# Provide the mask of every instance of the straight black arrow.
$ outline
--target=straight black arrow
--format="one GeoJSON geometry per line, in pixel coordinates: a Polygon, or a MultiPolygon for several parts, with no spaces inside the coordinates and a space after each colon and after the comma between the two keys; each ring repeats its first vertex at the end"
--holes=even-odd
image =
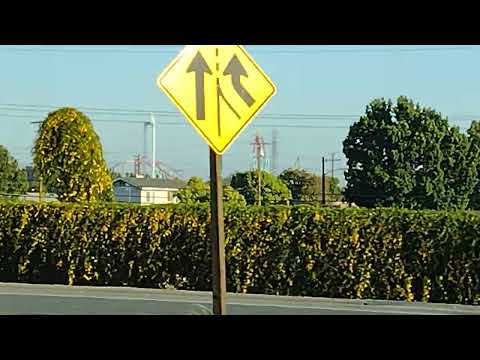
{"type": "Polygon", "coordinates": [[[224,75],[231,75],[232,83],[235,90],[245,103],[250,107],[255,103],[255,99],[251,96],[241,83],[241,76],[249,77],[245,69],[236,55],[234,55],[227,66],[223,74],[224,75]]]}
{"type": "Polygon", "coordinates": [[[212,73],[205,60],[199,50],[196,55],[187,69],[187,73],[195,72],[196,78],[196,110],[197,120],[205,120],[205,97],[204,74],[206,73],[211,75],[212,73]]]}

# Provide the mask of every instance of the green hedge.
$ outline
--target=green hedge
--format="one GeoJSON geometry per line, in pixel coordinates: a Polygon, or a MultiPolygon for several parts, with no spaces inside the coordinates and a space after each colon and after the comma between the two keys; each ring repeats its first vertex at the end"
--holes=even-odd
{"type": "MultiPolygon", "coordinates": [[[[227,283],[228,291],[273,294],[351,298],[365,298],[474,304],[480,301],[480,215],[472,212],[445,212],[380,209],[375,210],[355,209],[334,210],[309,207],[226,207],[225,212],[227,283]]],[[[173,286],[179,289],[198,290],[211,290],[211,276],[208,207],[138,207],[111,205],[81,206],[0,203],[0,281],[57,284],[124,286],[161,288],[173,286]]]]}

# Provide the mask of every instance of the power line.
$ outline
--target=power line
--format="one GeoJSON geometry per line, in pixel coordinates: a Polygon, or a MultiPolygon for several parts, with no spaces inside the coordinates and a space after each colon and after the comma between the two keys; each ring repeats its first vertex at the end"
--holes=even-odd
{"type": "MultiPolygon", "coordinates": [[[[412,48],[393,48],[363,49],[326,49],[305,50],[297,49],[299,50],[280,50],[276,53],[291,54],[316,54],[339,53],[379,53],[377,52],[386,53],[409,52],[438,52],[453,51],[476,50],[480,50],[480,46],[474,46],[462,47],[456,46],[458,47],[434,47],[412,48]]],[[[275,51],[269,51],[269,53],[275,53],[275,51]]]]}
{"type": "MultiPolygon", "coordinates": [[[[261,114],[256,118],[268,120],[298,120],[321,121],[352,121],[359,118],[361,115],[321,114],[298,114],[272,113],[270,114],[261,114]]],[[[184,118],[180,113],[160,110],[116,109],[114,108],[89,107],[85,107],[82,109],[92,109],[89,115],[97,114],[103,116],[135,116],[151,114],[152,113],[157,114],[162,118],[184,118]]],[[[44,105],[20,104],[0,104],[0,117],[15,118],[36,119],[40,116],[21,114],[10,114],[9,111],[20,112],[46,112],[50,106],[44,105]]],[[[328,129],[332,130],[339,129],[349,129],[351,126],[338,125],[298,124],[269,124],[257,123],[252,126],[258,128],[279,128],[302,129],[328,129]]],[[[147,120],[105,119],[92,118],[92,121],[100,123],[129,124],[144,124],[147,120]]],[[[159,125],[166,126],[187,126],[187,122],[159,121],[159,125]]],[[[460,130],[465,130],[469,127],[462,127],[455,123],[460,122],[467,122],[472,120],[458,120],[452,123],[453,126],[459,126],[460,130]]],[[[35,121],[34,123],[40,123],[43,121],[35,121]]]]}
{"type": "MultiPolygon", "coordinates": [[[[273,49],[265,49],[253,47],[249,47],[250,52],[258,54],[282,54],[286,55],[303,54],[311,55],[320,54],[347,54],[351,53],[366,54],[382,53],[386,54],[403,53],[434,53],[443,52],[462,51],[479,50],[480,46],[443,46],[439,47],[431,46],[403,48],[396,47],[389,45],[388,47],[368,48],[360,46],[356,48],[345,49],[321,48],[314,48],[310,45],[310,49],[287,49],[280,47],[273,49]]],[[[130,48],[117,48],[113,47],[109,48],[95,47],[96,48],[52,47],[46,47],[38,46],[34,47],[24,46],[1,46],[0,51],[7,52],[27,52],[69,54],[88,53],[95,53],[116,54],[120,53],[127,54],[176,54],[180,51],[181,47],[174,49],[169,49],[161,48],[157,49],[151,48],[136,48],[135,44],[130,48]]]]}
{"type": "MultiPolygon", "coordinates": [[[[281,124],[256,124],[255,127],[258,128],[289,128],[296,129],[294,128],[303,129],[301,128],[308,129],[349,129],[349,126],[324,126],[320,125],[300,124],[291,125],[281,124]]],[[[121,120],[123,121],[115,120],[107,120],[99,119],[101,120],[92,119],[93,122],[108,123],[119,125],[120,124],[133,124],[144,123],[144,121],[135,121],[121,120]]],[[[189,124],[185,122],[160,122],[160,125],[165,126],[172,126],[189,127],[189,124]]],[[[31,124],[38,124],[42,123],[42,121],[36,121],[31,124]]]]}
{"type": "MultiPolygon", "coordinates": [[[[300,128],[313,129],[349,129],[349,126],[324,126],[320,125],[300,124],[293,125],[279,124],[256,124],[255,127],[258,128],[294,128],[302,129],[300,128]]],[[[123,124],[142,124],[146,121],[113,120],[97,119],[92,119],[93,122],[105,123],[116,124],[116,125],[123,124]]],[[[160,125],[165,126],[172,126],[189,127],[189,124],[185,122],[160,122],[160,125]]],[[[39,124],[44,121],[35,121],[31,124],[39,124]]]]}
{"type": "MultiPolygon", "coordinates": [[[[182,117],[177,111],[155,110],[126,109],[116,108],[84,107],[79,105],[78,108],[92,115],[98,115],[105,116],[109,115],[122,116],[132,116],[156,114],[162,117],[182,117]]],[[[267,119],[282,120],[300,119],[305,120],[357,120],[366,114],[324,114],[320,113],[316,114],[284,113],[261,113],[258,117],[267,119]]],[[[34,112],[39,113],[50,112],[66,106],[39,105],[25,104],[0,104],[0,111],[29,112],[34,112]]],[[[466,122],[475,120],[480,118],[480,115],[456,115],[455,118],[463,118],[458,120],[453,120],[454,117],[450,117],[452,121],[461,122],[466,122]]]]}
{"type": "MultiPolygon", "coordinates": [[[[138,115],[148,115],[153,112],[159,114],[177,114],[173,111],[153,110],[124,109],[114,108],[86,107],[88,106],[78,106],[78,108],[103,113],[129,114],[138,115]]],[[[51,111],[56,109],[68,107],[66,106],[40,105],[28,104],[0,104],[0,108],[5,110],[22,111],[36,112],[45,111],[51,111]]]]}
{"type": "MultiPolygon", "coordinates": [[[[279,128],[302,129],[329,129],[333,130],[338,129],[350,129],[350,126],[344,125],[326,125],[304,124],[270,124],[257,123],[252,125],[253,128],[279,128]]],[[[94,119],[91,120],[98,123],[113,124],[119,125],[120,124],[143,124],[147,121],[137,120],[139,121],[131,120],[100,119],[94,119]]],[[[158,121],[157,124],[164,126],[176,126],[187,127],[190,125],[186,122],[158,121]]],[[[39,119],[34,116],[11,116],[7,114],[1,114],[0,112],[0,117],[18,117],[30,119],[39,119]]],[[[30,124],[39,124],[44,121],[34,121],[30,124]]],[[[462,130],[466,130],[470,127],[458,127],[462,130]]],[[[263,118],[266,120],[277,120],[273,119],[263,118]]],[[[178,115],[177,118],[182,118],[182,115],[178,115]]],[[[262,116],[258,116],[257,119],[262,119],[262,116]]],[[[453,127],[457,124],[452,123],[453,127]]]]}
{"type": "MultiPolygon", "coordinates": [[[[260,113],[257,118],[269,120],[299,120],[322,121],[355,121],[355,118],[330,118],[325,116],[319,117],[292,117],[287,115],[283,116],[266,116],[260,113]]],[[[3,117],[18,118],[33,119],[37,119],[40,117],[48,115],[46,114],[40,115],[33,114],[29,115],[25,114],[14,114],[7,112],[1,112],[4,110],[0,109],[0,116],[3,117]]],[[[99,117],[106,116],[120,116],[124,118],[123,120],[114,120],[117,121],[132,121],[127,119],[129,117],[133,117],[133,115],[124,115],[112,113],[107,113],[97,114],[89,112],[84,112],[93,118],[94,117],[99,121],[100,121],[99,117]]],[[[160,115],[161,118],[183,118],[183,115],[178,113],[176,114],[168,114],[160,115]]],[[[147,121],[137,120],[136,122],[149,122],[147,121]]],[[[468,121],[467,119],[462,121],[468,121]]],[[[139,116],[134,116],[137,118],[139,116]]]]}
{"type": "Polygon", "coordinates": [[[154,49],[139,49],[117,48],[100,48],[102,47],[94,48],[66,48],[44,47],[36,47],[20,46],[22,47],[14,46],[1,46],[0,51],[23,52],[56,53],[113,53],[152,54],[176,54],[180,50],[154,49]]]}
{"type": "MultiPolygon", "coordinates": [[[[125,109],[78,106],[78,109],[89,110],[90,113],[122,115],[149,115],[152,113],[163,116],[174,115],[178,117],[179,113],[174,111],[156,110],[125,109]]],[[[294,118],[323,118],[327,117],[332,118],[358,118],[362,115],[346,114],[309,114],[287,113],[266,113],[260,115],[263,117],[279,118],[283,117],[294,118]]],[[[0,104],[0,110],[27,111],[33,112],[48,111],[65,107],[66,106],[39,105],[25,104],[0,104]]]]}

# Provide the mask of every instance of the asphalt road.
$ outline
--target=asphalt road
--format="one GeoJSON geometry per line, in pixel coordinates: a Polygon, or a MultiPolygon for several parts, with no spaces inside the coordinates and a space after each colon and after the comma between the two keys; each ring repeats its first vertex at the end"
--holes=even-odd
{"type": "MultiPolygon", "coordinates": [[[[103,288],[16,284],[0,284],[0,315],[207,315],[211,314],[211,292],[189,292],[169,290],[159,290],[124,288],[103,288]]],[[[227,308],[228,314],[235,315],[480,315],[480,307],[459,305],[431,304],[368,300],[351,300],[251,295],[228,294],[227,300],[228,304],[227,308]]]]}

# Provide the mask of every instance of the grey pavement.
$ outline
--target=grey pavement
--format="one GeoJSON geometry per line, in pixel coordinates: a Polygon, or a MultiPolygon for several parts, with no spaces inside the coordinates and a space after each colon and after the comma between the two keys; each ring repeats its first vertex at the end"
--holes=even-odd
{"type": "MultiPolygon", "coordinates": [[[[207,315],[211,314],[211,293],[168,290],[96,287],[74,287],[55,285],[8,284],[0,282],[0,315],[207,315]]],[[[234,294],[228,293],[227,298],[227,313],[233,315],[480,315],[480,307],[476,306],[437,304],[409,303],[394,301],[333,299],[277,296],[234,294]]]]}

